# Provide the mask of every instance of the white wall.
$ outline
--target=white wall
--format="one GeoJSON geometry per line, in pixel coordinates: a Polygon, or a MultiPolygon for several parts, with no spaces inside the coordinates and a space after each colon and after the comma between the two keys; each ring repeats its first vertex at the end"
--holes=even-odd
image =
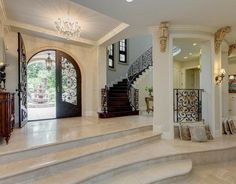
{"type": "Polygon", "coordinates": [[[190,82],[190,80],[193,80],[194,86],[193,88],[199,88],[200,78],[198,74],[197,76],[197,72],[196,70],[193,74],[194,76],[189,78],[189,82],[188,80],[187,82],[188,78],[186,71],[190,69],[194,69],[199,70],[197,69],[200,63],[199,59],[195,59],[197,60],[185,61],[180,61],[174,60],[173,65],[174,74],[173,75],[173,88],[180,88],[185,89],[190,88],[185,84],[190,82]]]}
{"type": "Polygon", "coordinates": [[[182,78],[183,74],[182,69],[181,62],[175,61],[173,63],[173,87],[174,89],[178,89],[183,88],[184,84],[183,77],[182,78]]]}
{"type": "Polygon", "coordinates": [[[147,70],[138,78],[137,79],[133,86],[135,88],[139,90],[139,110],[142,111],[146,111],[146,106],[145,97],[148,97],[149,95],[147,91],[144,89],[147,87],[153,87],[153,69],[151,66],[151,68],[147,70]]]}
{"type": "Polygon", "coordinates": [[[115,68],[113,69],[109,69],[107,66],[107,84],[115,83],[117,81],[121,79],[126,77],[127,72],[130,65],[140,56],[151,47],[152,47],[152,39],[151,35],[141,35],[143,36],[139,36],[127,39],[128,43],[127,64],[120,63],[119,60],[119,43],[115,43],[115,57],[114,55],[115,68]]]}
{"type": "MultiPolygon", "coordinates": [[[[97,53],[98,49],[94,47],[84,47],[51,40],[41,38],[27,35],[23,35],[24,42],[26,47],[27,59],[28,59],[34,54],[39,51],[46,49],[58,49],[67,53],[73,57],[78,64],[80,68],[82,76],[82,116],[89,115],[96,115],[97,109],[97,95],[98,91],[97,78],[98,72],[97,53]]],[[[6,71],[7,72],[6,85],[8,91],[13,92],[17,89],[18,82],[17,71],[17,32],[11,32],[4,36],[5,38],[8,49],[6,55],[7,61],[9,65],[6,71]]],[[[18,112],[17,107],[17,102],[16,105],[16,112],[18,112]]]]}

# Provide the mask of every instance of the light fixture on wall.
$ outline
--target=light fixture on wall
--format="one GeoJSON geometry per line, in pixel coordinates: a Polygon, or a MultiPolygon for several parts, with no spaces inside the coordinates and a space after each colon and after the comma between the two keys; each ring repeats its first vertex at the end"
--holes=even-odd
{"type": "Polygon", "coordinates": [[[7,64],[1,61],[0,62],[0,70],[3,70],[3,68],[6,69],[4,68],[8,65],[7,64]]]}
{"type": "Polygon", "coordinates": [[[223,78],[224,78],[226,74],[225,69],[221,69],[220,72],[220,74],[215,77],[215,80],[217,85],[221,84],[222,80],[223,82],[223,78]]]}
{"type": "Polygon", "coordinates": [[[48,56],[46,60],[45,58],[46,66],[46,67],[49,72],[52,68],[52,63],[53,61],[50,56],[50,53],[48,53],[48,56]]]}
{"type": "Polygon", "coordinates": [[[235,79],[234,75],[230,75],[229,78],[229,80],[234,80],[235,79]]]}
{"type": "Polygon", "coordinates": [[[75,39],[76,39],[80,37],[81,29],[81,28],[78,21],[71,18],[67,18],[69,17],[65,18],[58,18],[57,22],[56,20],[55,22],[56,28],[59,34],[68,40],[75,39]]]}

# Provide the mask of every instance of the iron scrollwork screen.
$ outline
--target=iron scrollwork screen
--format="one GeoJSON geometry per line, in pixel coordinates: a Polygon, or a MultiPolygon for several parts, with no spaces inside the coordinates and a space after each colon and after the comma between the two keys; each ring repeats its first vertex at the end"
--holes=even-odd
{"type": "Polygon", "coordinates": [[[61,63],[62,67],[62,71],[61,69],[62,75],[62,101],[65,102],[75,105],[77,105],[77,77],[76,70],[71,62],[67,60],[67,58],[62,57],[61,63]]]}
{"type": "Polygon", "coordinates": [[[202,119],[202,94],[203,90],[201,89],[174,89],[174,122],[189,122],[201,121],[202,119]]]}

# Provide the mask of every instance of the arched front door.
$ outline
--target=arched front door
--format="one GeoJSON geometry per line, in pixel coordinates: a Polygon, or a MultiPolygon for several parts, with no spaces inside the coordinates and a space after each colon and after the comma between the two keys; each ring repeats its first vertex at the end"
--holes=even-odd
{"type": "Polygon", "coordinates": [[[67,54],[61,51],[56,50],[56,96],[57,100],[56,107],[56,117],[59,118],[81,116],[81,73],[79,68],[77,64],[73,58],[67,54]]]}

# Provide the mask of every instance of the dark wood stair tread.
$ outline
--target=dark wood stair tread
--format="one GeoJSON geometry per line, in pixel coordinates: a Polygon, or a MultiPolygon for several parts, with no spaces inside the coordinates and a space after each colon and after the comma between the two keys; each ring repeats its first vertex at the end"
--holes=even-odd
{"type": "Polygon", "coordinates": [[[120,112],[111,112],[107,113],[99,112],[98,115],[99,113],[99,118],[108,118],[119,117],[124,116],[135,115],[139,115],[139,111],[122,111],[120,112]]]}

